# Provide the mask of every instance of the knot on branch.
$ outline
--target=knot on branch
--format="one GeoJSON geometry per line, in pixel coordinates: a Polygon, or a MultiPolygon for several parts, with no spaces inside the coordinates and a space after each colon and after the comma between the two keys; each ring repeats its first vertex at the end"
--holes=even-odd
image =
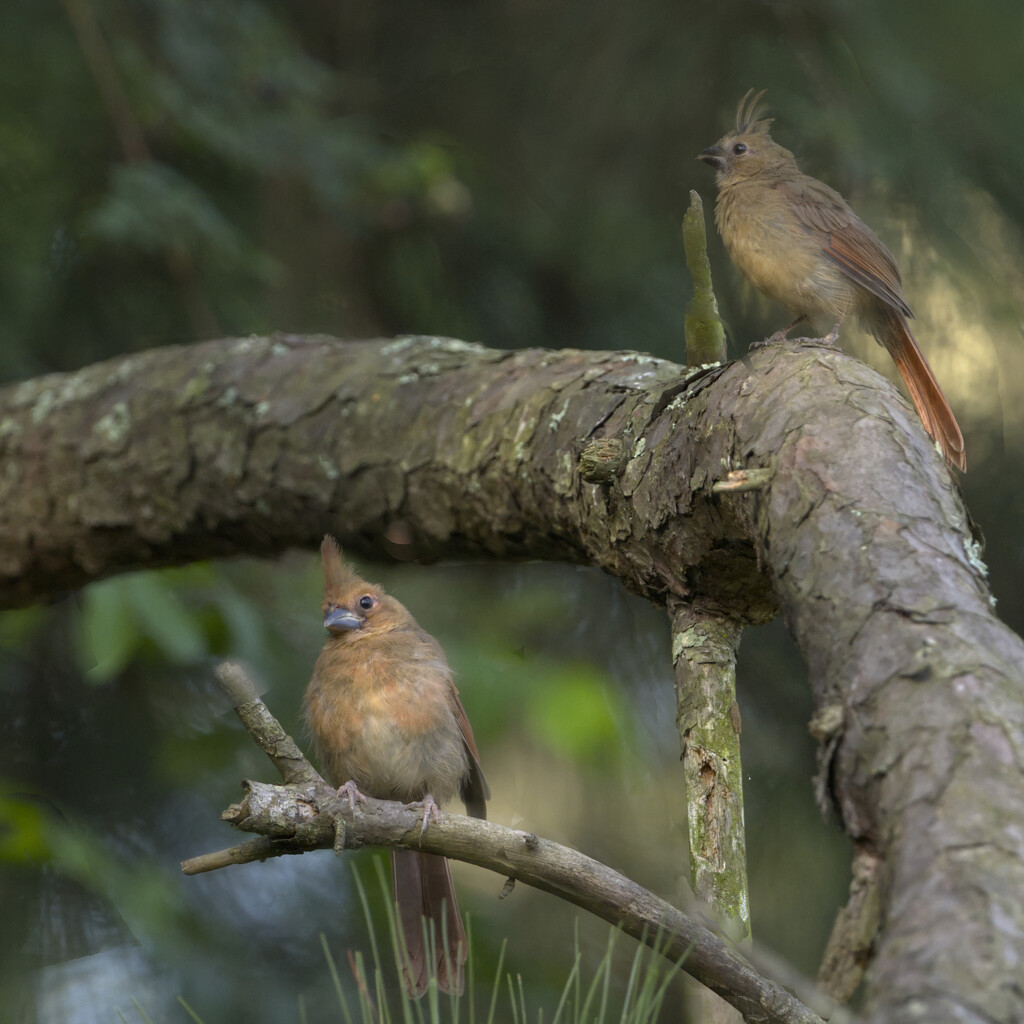
{"type": "Polygon", "coordinates": [[[580,473],[583,479],[592,483],[608,483],[622,472],[627,460],[624,445],[621,439],[613,437],[597,439],[589,443],[583,450],[579,457],[578,464],[580,473]]]}
{"type": "Polygon", "coordinates": [[[312,841],[321,833],[333,835],[335,818],[341,806],[333,790],[324,781],[301,784],[273,785],[244,779],[243,784],[246,794],[241,803],[233,804],[221,814],[223,819],[242,831],[251,832],[273,838],[292,838],[300,836],[312,841]]]}

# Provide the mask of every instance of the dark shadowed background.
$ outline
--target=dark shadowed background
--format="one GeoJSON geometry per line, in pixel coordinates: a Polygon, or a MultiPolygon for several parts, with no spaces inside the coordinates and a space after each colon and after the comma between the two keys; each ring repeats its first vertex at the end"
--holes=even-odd
{"type": "MultiPolygon", "coordinates": [[[[276,330],[358,337],[412,332],[450,335],[488,345],[638,349],[681,361],[683,311],[689,297],[678,227],[693,187],[711,208],[713,180],[694,155],[721,135],[747,87],[767,88],[778,141],[797,152],[805,169],[840,189],[899,257],[920,341],[964,429],[970,466],[963,491],[983,532],[1001,615],[1019,632],[1024,626],[1020,521],[1024,498],[1024,262],[1023,9],[1014,1],[973,4],[641,0],[326,3],[261,0],[10,0],[0,40],[0,379],[9,382],[157,345],[276,330]]],[[[332,988],[319,935],[339,959],[368,941],[349,866],[326,853],[183,879],[178,861],[236,839],[217,817],[245,777],[275,778],[210,683],[217,657],[242,657],[261,681],[269,705],[297,735],[299,698],[322,640],[319,569],[312,552],[292,552],[275,564],[245,560],[115,578],[54,603],[0,616],[0,1020],[82,1023],[124,1019],[186,1020],[179,994],[211,1022],[325,1020],[332,988]]],[[[537,565],[362,566],[403,600],[449,652],[494,794],[491,816],[581,848],[673,899],[687,876],[667,617],[594,570],[537,565]]],[[[812,974],[847,881],[848,844],[814,806],[806,672],[781,623],[745,635],[739,674],[754,934],[812,974]]],[[[572,963],[576,912],[523,887],[499,903],[500,878],[459,866],[456,881],[472,919],[478,975],[487,982],[507,936],[506,970],[521,973],[530,1006],[549,1018],[572,963]]],[[[788,318],[742,287],[716,238],[710,252],[733,355],[788,318]]],[[[891,375],[884,352],[850,326],[843,345],[891,375]]],[[[584,965],[600,959],[607,928],[581,922],[584,965]]]]}

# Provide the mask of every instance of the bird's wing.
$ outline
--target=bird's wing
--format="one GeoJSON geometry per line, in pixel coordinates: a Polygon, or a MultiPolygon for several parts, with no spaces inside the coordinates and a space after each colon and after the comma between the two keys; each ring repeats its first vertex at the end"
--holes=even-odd
{"type": "Polygon", "coordinates": [[[490,791],[479,762],[479,755],[471,727],[455,686],[450,682],[449,689],[449,699],[452,711],[458,724],[469,763],[469,772],[460,794],[466,806],[469,816],[486,819],[486,800],[490,798],[490,791]]]}
{"type": "Polygon", "coordinates": [[[793,208],[798,219],[816,237],[821,238],[823,254],[854,281],[909,318],[912,313],[902,293],[902,283],[898,267],[890,251],[856,215],[841,196],[827,185],[807,176],[802,176],[792,187],[793,208]]]}

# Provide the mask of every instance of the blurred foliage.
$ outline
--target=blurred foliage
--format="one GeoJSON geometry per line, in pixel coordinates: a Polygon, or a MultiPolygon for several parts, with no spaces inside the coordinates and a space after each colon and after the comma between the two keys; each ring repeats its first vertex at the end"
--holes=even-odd
{"type": "MultiPolygon", "coordinates": [[[[498,346],[633,348],[680,360],[687,288],[678,228],[691,186],[712,198],[710,173],[693,158],[731,122],[735,102],[749,86],[767,87],[779,138],[808,170],[842,190],[899,255],[922,343],[964,425],[971,462],[964,493],[985,534],[1002,615],[1024,628],[1024,551],[1017,523],[1024,484],[1024,237],[1024,141],[1014,129],[1024,95],[1024,67],[1017,57],[1024,14],[1012,0],[977,5],[787,0],[520,3],[389,0],[370,5],[264,0],[15,0],[6,4],[0,46],[0,380],[18,379],[160,344],[272,330],[364,336],[402,332],[449,334],[498,346]]],[[[0,616],[0,866],[0,981],[11,1020],[71,1021],[87,1007],[142,1005],[158,1019],[180,1019],[179,993],[208,1020],[290,1020],[303,993],[313,1020],[329,1014],[331,991],[315,936],[322,930],[335,950],[365,942],[348,876],[327,854],[182,880],[177,860],[233,841],[217,820],[243,776],[274,777],[209,680],[215,658],[241,657],[264,683],[272,709],[299,736],[298,702],[322,638],[316,560],[294,554],[273,565],[245,561],[120,576],[53,604],[0,616]]],[[[514,568],[401,566],[375,572],[441,640],[455,668],[495,796],[491,814],[581,847],[672,897],[686,877],[670,660],[665,617],[598,573],[538,565],[514,568]]],[[[806,673],[780,624],[747,632],[739,663],[754,932],[812,973],[846,880],[848,845],[813,807],[806,673]]],[[[575,914],[531,891],[497,903],[494,879],[457,867],[465,907],[474,911],[480,976],[493,976],[505,937],[528,1006],[555,1006],[574,962],[575,914]]],[[[736,352],[779,324],[779,312],[749,296],[712,237],[711,265],[736,352]]],[[[604,963],[606,928],[581,921],[578,950],[585,963],[604,963]]],[[[885,370],[884,353],[853,331],[843,344],[885,370]]],[[[617,951],[614,974],[626,979],[632,961],[617,951]]]]}

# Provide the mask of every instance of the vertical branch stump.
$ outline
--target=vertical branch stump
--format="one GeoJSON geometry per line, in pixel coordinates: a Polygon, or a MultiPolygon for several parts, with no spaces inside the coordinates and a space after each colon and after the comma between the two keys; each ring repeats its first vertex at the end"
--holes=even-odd
{"type": "MultiPolygon", "coordinates": [[[[691,884],[698,899],[709,908],[732,939],[739,943],[749,940],[750,928],[740,748],[740,719],[735,690],[735,665],[741,630],[740,623],[717,614],[700,611],[682,602],[670,602],[677,701],[677,724],[680,734],[686,797],[691,884]]],[[[700,1020],[720,1024],[742,1020],[732,1008],[707,991],[701,998],[700,1020]]]]}
{"type": "Polygon", "coordinates": [[[690,206],[684,216],[682,231],[686,261],[695,293],[685,309],[685,326],[686,364],[691,367],[725,362],[727,355],[726,338],[713,289],[710,264],[707,254],[705,224],[702,200],[695,190],[690,191],[690,206]]]}

